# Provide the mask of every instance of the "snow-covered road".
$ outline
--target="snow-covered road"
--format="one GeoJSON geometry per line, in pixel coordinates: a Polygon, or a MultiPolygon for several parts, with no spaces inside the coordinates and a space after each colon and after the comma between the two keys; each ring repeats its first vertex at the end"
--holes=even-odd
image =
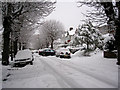
{"type": "Polygon", "coordinates": [[[8,70],[8,72],[10,75],[8,76],[6,81],[3,81],[3,88],[117,88],[118,86],[118,68],[115,63],[116,63],[116,60],[114,59],[109,60],[104,58],[102,58],[101,53],[98,53],[98,54],[91,57],[74,57],[73,55],[71,59],[64,59],[58,58],[54,56],[43,57],[36,54],[35,56],[34,65],[27,65],[26,67],[20,68],[13,68],[8,70]]]}
{"type": "MultiPolygon", "coordinates": [[[[44,61],[44,64],[52,70],[55,72],[53,73],[57,73],[61,78],[62,79],[67,83],[68,83],[69,87],[78,88],[103,88],[103,87],[105,88],[109,87],[109,88],[113,87],[113,88],[117,87],[117,82],[114,80],[112,80],[114,79],[109,77],[111,76],[106,76],[110,74],[106,73],[108,74],[98,73],[94,72],[95,69],[93,68],[92,67],[90,71],[88,68],[88,66],[86,69],[81,66],[68,61],[66,62],[64,59],[62,60],[58,58],[54,57],[48,57],[50,58],[44,57],[42,57],[40,58],[43,63],[44,61]],[[93,69],[93,73],[92,71],[93,69]]],[[[117,77],[116,78],[117,80],[117,77]]]]}

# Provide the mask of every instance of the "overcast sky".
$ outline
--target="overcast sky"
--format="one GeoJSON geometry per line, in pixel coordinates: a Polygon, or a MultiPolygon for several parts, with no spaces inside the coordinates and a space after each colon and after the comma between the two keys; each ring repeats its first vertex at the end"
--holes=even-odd
{"type": "MultiPolygon", "coordinates": [[[[87,10],[89,9],[85,6],[78,8],[77,6],[77,2],[76,4],[77,0],[57,0],[56,7],[54,11],[47,17],[45,18],[48,20],[52,19],[57,20],[61,22],[62,22],[65,27],[65,30],[67,30],[71,27],[73,27],[75,30],[78,26],[78,25],[83,23],[81,20],[85,19],[85,15],[84,17],[82,13],[86,13],[86,9],[87,10]]],[[[1,21],[1,16],[0,18],[0,23],[1,21]]]]}
{"type": "Polygon", "coordinates": [[[77,5],[76,0],[57,0],[56,7],[54,11],[47,17],[47,20],[52,19],[57,20],[61,22],[62,22],[65,27],[66,30],[67,28],[67,30],[71,27],[73,27],[75,30],[76,28],[79,24],[83,23],[81,20],[85,19],[85,15],[84,17],[82,13],[86,13],[87,8],[88,9],[86,6],[80,7],[82,8],[78,8],[77,5]]]}

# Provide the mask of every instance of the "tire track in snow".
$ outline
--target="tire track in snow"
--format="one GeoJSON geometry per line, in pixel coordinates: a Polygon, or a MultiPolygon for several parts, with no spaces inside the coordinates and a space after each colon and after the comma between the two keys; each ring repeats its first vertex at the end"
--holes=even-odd
{"type": "MultiPolygon", "coordinates": [[[[51,65],[42,58],[40,58],[41,60],[40,61],[44,64],[46,65],[47,69],[49,69],[56,78],[58,81],[58,82],[62,87],[63,88],[82,88],[84,87],[80,85],[75,81],[71,78],[69,77],[65,77],[67,76],[63,75],[63,73],[58,71],[51,65]],[[62,74],[61,75],[61,73],[62,73],[62,74]]],[[[48,57],[47,59],[49,59],[48,57]]]]}
{"type": "MultiPolygon", "coordinates": [[[[53,60],[62,64],[62,65],[64,65],[75,70],[76,70],[89,76],[96,79],[95,79],[107,84],[111,86],[117,88],[119,86],[114,83],[110,80],[107,78],[105,79],[101,77],[94,73],[92,73],[88,71],[86,71],[75,66],[72,62],[72,65],[70,63],[68,64],[59,61],[61,61],[61,59],[57,58],[58,60],[55,60],[50,58],[50,60],[53,60]],[[69,64],[70,64],[70,65],[69,64]],[[111,82],[110,82],[111,81],[111,82]]],[[[52,57],[53,58],[53,57],[52,57]]]]}

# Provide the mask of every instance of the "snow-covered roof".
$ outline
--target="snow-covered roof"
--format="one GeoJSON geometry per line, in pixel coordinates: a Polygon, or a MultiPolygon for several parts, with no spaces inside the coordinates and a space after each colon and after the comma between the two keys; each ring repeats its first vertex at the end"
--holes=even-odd
{"type": "Polygon", "coordinates": [[[76,30],[70,30],[72,31],[68,31],[69,35],[74,35],[76,30]]]}
{"type": "Polygon", "coordinates": [[[59,38],[60,39],[58,39],[53,42],[58,42],[59,43],[63,41],[59,38]]]}

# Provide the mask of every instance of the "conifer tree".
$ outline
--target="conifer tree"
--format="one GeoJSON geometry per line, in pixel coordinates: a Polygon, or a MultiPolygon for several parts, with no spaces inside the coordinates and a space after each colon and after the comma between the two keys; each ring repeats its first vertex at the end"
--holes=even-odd
{"type": "Polygon", "coordinates": [[[73,42],[77,42],[83,46],[83,45],[87,46],[85,48],[86,51],[95,50],[96,48],[100,48],[100,50],[102,45],[103,41],[102,43],[102,38],[101,34],[98,29],[97,29],[93,26],[91,22],[90,22],[83,24],[83,25],[78,27],[78,30],[77,35],[76,35],[74,40],[76,40],[73,42]]]}

